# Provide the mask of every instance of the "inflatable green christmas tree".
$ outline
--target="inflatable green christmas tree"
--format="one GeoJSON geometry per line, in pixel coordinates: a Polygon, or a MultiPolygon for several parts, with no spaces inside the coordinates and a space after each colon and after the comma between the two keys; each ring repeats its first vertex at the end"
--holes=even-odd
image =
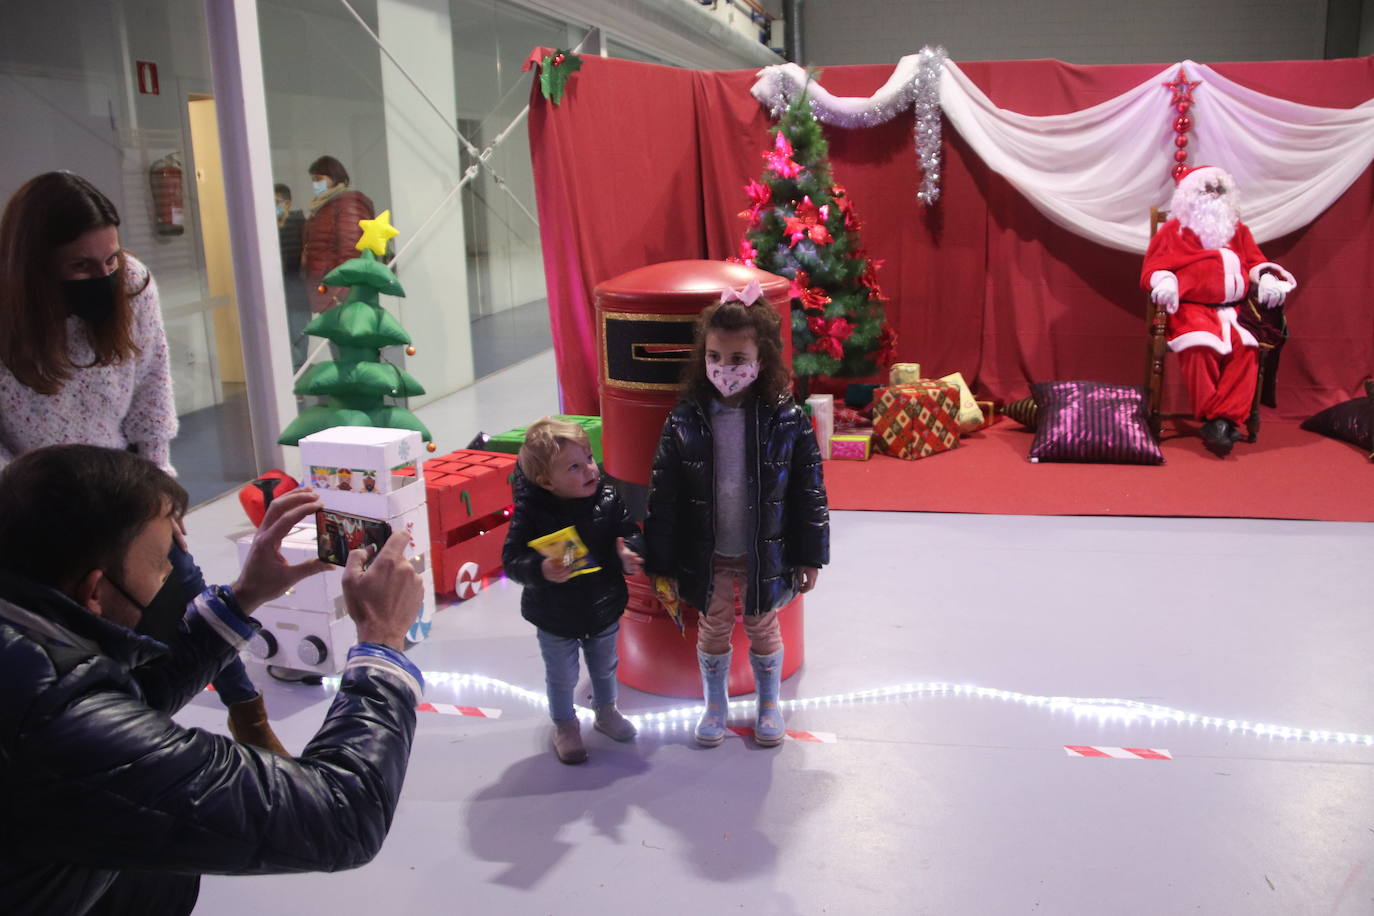
{"type": "Polygon", "coordinates": [[[385,254],[387,241],[398,233],[389,223],[390,211],[385,211],[374,220],[360,220],[364,233],[356,246],[363,254],[336,267],[323,277],[323,285],[348,287],[348,299],[316,316],[305,328],[305,333],[332,341],[338,348],[338,359],[312,366],[296,383],[295,394],[325,396],[326,403],[304,409],[285,429],[278,440],[283,445],[296,445],[303,436],[341,425],[410,429],[420,432],[426,442],[432,438],[424,424],[405,407],[385,403],[384,398],[402,398],[423,394],[425,389],[404,369],[382,360],[382,347],[411,344],[409,333],[377,302],[380,293],[402,297],[406,294],[391,269],[377,257],[385,254]]]}

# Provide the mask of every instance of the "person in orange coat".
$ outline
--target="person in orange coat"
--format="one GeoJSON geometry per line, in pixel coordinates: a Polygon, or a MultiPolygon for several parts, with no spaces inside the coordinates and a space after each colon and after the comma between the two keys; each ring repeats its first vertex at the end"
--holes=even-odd
{"type": "Polygon", "coordinates": [[[324,276],[340,264],[359,255],[355,245],[363,233],[358,221],[375,217],[373,202],[364,194],[350,187],[348,172],[335,157],[324,155],[312,162],[308,169],[314,194],[303,232],[301,260],[301,273],[307,286],[312,312],[319,313],[328,309],[343,292],[342,288],[332,287],[323,292],[318,289],[324,276]]]}
{"type": "Polygon", "coordinates": [[[1266,309],[1278,308],[1297,284],[1291,273],[1263,256],[1247,226],[1239,220],[1239,201],[1233,177],[1218,167],[1204,166],[1182,171],[1170,205],[1170,218],[1151,240],[1141,274],[1141,287],[1150,291],[1153,302],[1166,310],[1168,347],[1177,353],[1194,415],[1204,423],[1201,434],[1208,449],[1221,457],[1229,453],[1252,409],[1257,381],[1259,340],[1240,322],[1237,307],[1253,291],[1259,305],[1266,309]]]}

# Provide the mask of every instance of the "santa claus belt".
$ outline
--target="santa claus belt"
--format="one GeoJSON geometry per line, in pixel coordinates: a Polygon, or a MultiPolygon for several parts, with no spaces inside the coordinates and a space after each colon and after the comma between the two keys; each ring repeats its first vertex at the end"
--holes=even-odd
{"type": "Polygon", "coordinates": [[[1243,299],[1225,303],[1211,303],[1184,299],[1180,301],[1187,304],[1192,304],[1214,309],[1231,308],[1237,308],[1247,300],[1243,299]]]}

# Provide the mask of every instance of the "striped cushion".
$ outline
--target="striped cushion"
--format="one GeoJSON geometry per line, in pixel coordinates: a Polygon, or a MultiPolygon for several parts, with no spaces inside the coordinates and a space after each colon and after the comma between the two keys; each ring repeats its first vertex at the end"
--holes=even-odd
{"type": "Polygon", "coordinates": [[[1032,396],[1038,408],[1036,436],[1028,455],[1031,461],[1145,464],[1162,464],[1164,459],[1148,424],[1146,388],[1112,385],[1096,382],[1070,381],[1032,384],[1032,396]]]}

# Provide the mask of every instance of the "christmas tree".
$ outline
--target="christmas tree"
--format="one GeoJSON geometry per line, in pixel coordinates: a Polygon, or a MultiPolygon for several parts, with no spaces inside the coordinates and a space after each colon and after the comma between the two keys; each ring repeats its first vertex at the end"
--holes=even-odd
{"type": "Polygon", "coordinates": [[[875,276],[881,262],[869,259],[859,241],[860,221],[843,187],[833,183],[828,162],[828,146],[812,111],[805,91],[795,97],[772,132],[772,148],[763,154],[766,164],[762,181],[750,181],[745,188],[752,206],[740,214],[749,224],[735,260],[792,279],[793,371],[804,394],[812,376],[864,377],[893,362],[896,336],[885,321],[882,295],[875,276]]]}
{"type": "Polygon", "coordinates": [[[356,246],[362,255],[344,262],[324,276],[321,285],[348,287],[348,299],[317,315],[305,328],[306,334],[331,340],[338,346],[338,359],[312,366],[295,385],[295,394],[325,396],[326,403],[304,409],[285,429],[278,440],[283,445],[296,445],[303,436],[340,425],[398,428],[419,431],[426,441],[432,438],[426,426],[406,408],[385,403],[384,397],[403,398],[424,393],[424,389],[406,370],[382,360],[381,347],[405,345],[409,355],[415,352],[408,332],[377,302],[380,294],[404,297],[405,293],[392,270],[378,258],[385,255],[388,240],[398,233],[390,224],[390,211],[385,211],[374,220],[360,220],[364,232],[356,246]]]}

